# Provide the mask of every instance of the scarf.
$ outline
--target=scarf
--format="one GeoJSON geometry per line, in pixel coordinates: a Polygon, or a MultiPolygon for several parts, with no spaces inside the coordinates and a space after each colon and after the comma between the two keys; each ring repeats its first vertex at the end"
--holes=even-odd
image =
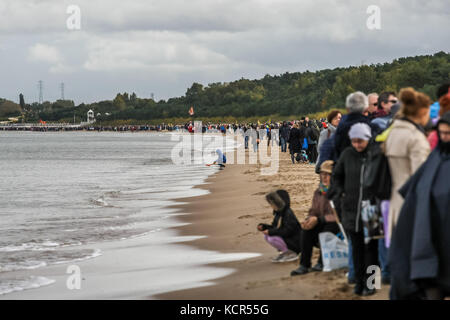
{"type": "Polygon", "coordinates": [[[319,185],[319,190],[322,195],[326,195],[327,191],[328,193],[329,186],[324,185],[321,181],[319,185]]]}

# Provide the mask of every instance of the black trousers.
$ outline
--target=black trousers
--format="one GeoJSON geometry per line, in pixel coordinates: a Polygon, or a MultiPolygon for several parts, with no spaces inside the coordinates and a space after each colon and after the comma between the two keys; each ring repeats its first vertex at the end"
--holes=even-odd
{"type": "Polygon", "coordinates": [[[314,164],[317,160],[318,154],[317,149],[317,145],[315,144],[310,144],[312,145],[308,145],[308,147],[307,151],[308,157],[310,162],[314,162],[314,164]]]}
{"type": "Polygon", "coordinates": [[[368,277],[367,268],[372,265],[378,265],[378,240],[371,240],[367,245],[364,241],[364,236],[363,232],[346,231],[347,235],[350,237],[352,245],[352,254],[355,273],[355,277],[356,283],[365,284],[368,277]]]}
{"type": "MultiPolygon", "coordinates": [[[[315,246],[319,247],[319,233],[324,232],[331,232],[335,234],[340,232],[339,226],[334,222],[322,222],[320,219],[319,222],[314,228],[310,230],[306,230],[302,229],[302,238],[301,245],[302,249],[301,253],[300,264],[301,265],[308,268],[311,267],[311,260],[313,248],[315,246]]],[[[322,257],[320,254],[319,263],[322,263],[322,257]]]]}

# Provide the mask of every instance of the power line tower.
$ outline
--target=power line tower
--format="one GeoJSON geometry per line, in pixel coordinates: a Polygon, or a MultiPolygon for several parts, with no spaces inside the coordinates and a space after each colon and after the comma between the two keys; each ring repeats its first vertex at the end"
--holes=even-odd
{"type": "Polygon", "coordinates": [[[65,86],[63,81],[60,85],[61,93],[61,100],[65,100],[64,93],[64,88],[65,86]]]}
{"type": "Polygon", "coordinates": [[[43,102],[43,81],[41,80],[38,81],[39,98],[39,104],[42,104],[43,102]]]}

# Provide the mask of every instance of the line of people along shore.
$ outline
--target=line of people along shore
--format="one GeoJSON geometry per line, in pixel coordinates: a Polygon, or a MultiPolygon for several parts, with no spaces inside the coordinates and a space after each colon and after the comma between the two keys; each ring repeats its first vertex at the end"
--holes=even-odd
{"type": "Polygon", "coordinates": [[[402,88],[398,95],[394,92],[370,93],[355,92],[348,95],[345,102],[347,115],[337,110],[331,111],[325,122],[306,119],[292,122],[284,122],[279,128],[281,152],[287,152],[286,143],[293,162],[316,162],[316,171],[320,176],[319,186],[314,192],[312,203],[306,219],[300,223],[290,207],[290,196],[285,190],[277,190],[266,195],[266,199],[273,209],[274,218],[271,224],[261,223],[258,228],[264,235],[264,239],[279,252],[272,262],[285,262],[299,260],[299,267],[291,272],[291,276],[303,275],[310,272],[323,270],[322,254],[313,267],[311,261],[313,246],[320,249],[319,234],[328,231],[337,235],[341,232],[337,222],[341,221],[347,237],[349,248],[347,282],[354,285],[353,294],[364,296],[372,295],[377,291],[369,284],[368,266],[378,266],[381,270],[381,281],[383,285],[390,285],[390,299],[443,299],[450,296],[450,84],[444,84],[437,90],[438,102],[433,104],[429,96],[410,88],[402,88]],[[378,218],[369,221],[362,219],[372,214],[378,218]],[[304,161],[302,154],[306,154],[308,160],[304,161]]]}

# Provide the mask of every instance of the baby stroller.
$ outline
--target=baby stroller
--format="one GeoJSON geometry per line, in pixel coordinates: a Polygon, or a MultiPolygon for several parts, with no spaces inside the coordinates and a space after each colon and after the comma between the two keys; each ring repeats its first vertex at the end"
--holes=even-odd
{"type": "Polygon", "coordinates": [[[305,150],[301,150],[301,152],[296,155],[296,160],[297,162],[308,163],[308,156],[305,150]]]}

